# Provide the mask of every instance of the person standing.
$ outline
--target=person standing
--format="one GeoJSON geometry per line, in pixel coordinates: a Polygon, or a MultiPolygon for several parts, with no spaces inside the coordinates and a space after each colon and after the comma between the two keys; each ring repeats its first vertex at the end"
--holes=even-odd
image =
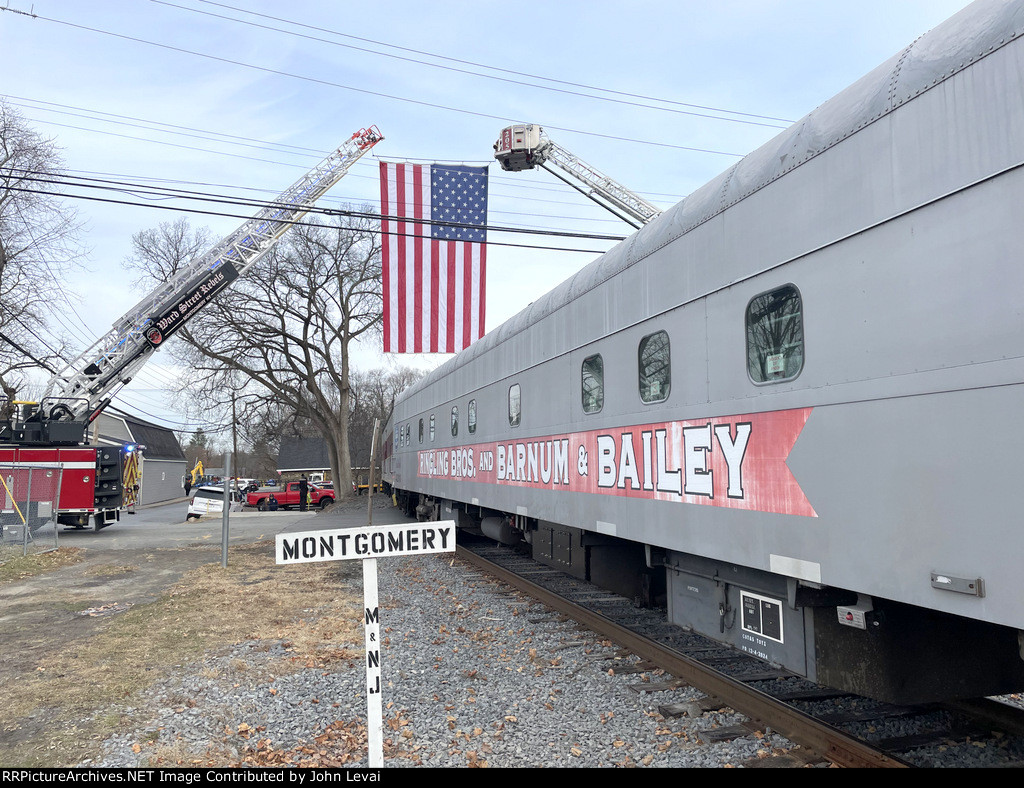
{"type": "Polygon", "coordinates": [[[308,507],[308,482],[304,473],[302,475],[299,484],[299,505],[300,511],[307,511],[308,507]]]}
{"type": "Polygon", "coordinates": [[[184,480],[184,488],[185,496],[188,497],[192,486],[191,479],[189,476],[186,476],[184,480]]]}

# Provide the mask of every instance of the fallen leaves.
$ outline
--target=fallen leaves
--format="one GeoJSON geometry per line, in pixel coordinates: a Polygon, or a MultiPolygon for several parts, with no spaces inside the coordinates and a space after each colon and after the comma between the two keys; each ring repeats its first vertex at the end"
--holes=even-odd
{"type": "Polygon", "coordinates": [[[350,766],[365,756],[367,741],[365,727],[356,723],[335,721],[313,740],[313,746],[303,745],[287,750],[275,750],[268,739],[259,739],[253,747],[246,749],[240,765],[265,768],[285,767],[326,768],[350,766]]]}
{"type": "Polygon", "coordinates": [[[132,603],[111,603],[100,606],[86,609],[76,613],[81,616],[99,617],[100,616],[110,615],[127,610],[132,607],[132,603]]]}
{"type": "MultiPolygon", "coordinates": [[[[242,721],[235,730],[229,726],[225,726],[223,730],[224,734],[229,737],[234,736],[238,736],[246,740],[250,739],[254,734],[264,732],[267,728],[261,725],[257,726],[252,726],[242,721]]],[[[269,739],[261,739],[261,741],[269,744],[269,739]]]]}

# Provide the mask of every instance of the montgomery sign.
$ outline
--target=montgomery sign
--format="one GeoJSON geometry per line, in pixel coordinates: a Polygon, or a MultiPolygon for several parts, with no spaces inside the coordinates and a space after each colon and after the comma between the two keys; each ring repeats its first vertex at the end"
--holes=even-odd
{"type": "Polygon", "coordinates": [[[379,558],[454,551],[455,533],[454,524],[448,520],[440,522],[358,528],[329,529],[294,533],[281,533],[276,536],[276,564],[326,561],[344,559],[379,558]]]}

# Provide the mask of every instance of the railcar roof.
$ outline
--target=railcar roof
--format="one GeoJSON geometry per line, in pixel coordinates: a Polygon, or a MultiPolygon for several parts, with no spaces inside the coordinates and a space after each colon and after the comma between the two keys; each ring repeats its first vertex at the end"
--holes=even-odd
{"type": "Polygon", "coordinates": [[[722,173],[539,299],[407,389],[400,399],[420,390],[491,349],[590,290],[840,142],[1020,36],[1024,31],[1024,1],[978,0],[921,37],[881,65],[722,173]]]}

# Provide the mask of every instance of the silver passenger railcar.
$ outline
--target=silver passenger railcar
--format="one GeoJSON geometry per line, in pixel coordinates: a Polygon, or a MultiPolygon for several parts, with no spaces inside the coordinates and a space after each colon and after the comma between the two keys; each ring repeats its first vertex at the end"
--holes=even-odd
{"type": "Polygon", "coordinates": [[[1024,688],[1024,524],[1021,512],[1024,386],[1024,222],[1024,1],[980,0],[912,44],[402,394],[387,436],[385,479],[411,515],[450,519],[506,542],[523,541],[537,557],[615,590],[667,605],[669,619],[825,684],[899,702],[1005,692],[1024,688]]]}

